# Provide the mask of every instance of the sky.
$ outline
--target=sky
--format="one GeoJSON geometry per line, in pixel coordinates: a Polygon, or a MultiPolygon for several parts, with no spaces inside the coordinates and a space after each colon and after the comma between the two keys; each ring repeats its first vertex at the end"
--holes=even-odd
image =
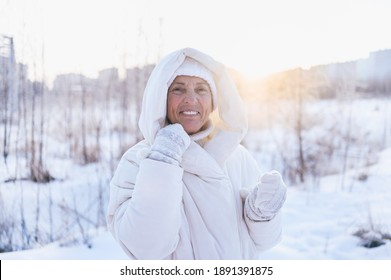
{"type": "Polygon", "coordinates": [[[16,56],[17,60],[29,64],[29,73],[38,79],[42,76],[50,80],[60,73],[79,72],[92,77],[97,75],[97,71],[105,68],[116,67],[123,69],[148,63],[155,63],[163,56],[182,47],[193,47],[207,53],[224,64],[241,72],[249,77],[257,77],[288,69],[364,58],[372,51],[391,48],[391,38],[388,34],[391,23],[391,0],[329,0],[325,1],[313,0],[230,0],[225,1],[211,0],[164,0],[29,0],[0,0],[0,34],[14,37],[16,56]]]}

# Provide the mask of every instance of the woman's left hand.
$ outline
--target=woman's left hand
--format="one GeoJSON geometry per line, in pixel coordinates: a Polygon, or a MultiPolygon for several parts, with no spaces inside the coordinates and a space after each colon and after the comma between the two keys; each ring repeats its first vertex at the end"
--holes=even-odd
{"type": "Polygon", "coordinates": [[[287,188],[281,177],[280,173],[276,171],[272,171],[265,174],[261,177],[261,180],[253,190],[249,194],[246,199],[245,208],[248,218],[254,221],[267,221],[273,219],[274,217],[281,208],[286,200],[287,188]]]}

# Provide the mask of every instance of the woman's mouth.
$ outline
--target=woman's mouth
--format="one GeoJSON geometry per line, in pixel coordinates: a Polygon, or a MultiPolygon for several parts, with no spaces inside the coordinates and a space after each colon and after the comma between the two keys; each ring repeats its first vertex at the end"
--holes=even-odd
{"type": "Polygon", "coordinates": [[[187,116],[194,116],[199,114],[199,112],[195,111],[181,111],[180,113],[187,116]]]}

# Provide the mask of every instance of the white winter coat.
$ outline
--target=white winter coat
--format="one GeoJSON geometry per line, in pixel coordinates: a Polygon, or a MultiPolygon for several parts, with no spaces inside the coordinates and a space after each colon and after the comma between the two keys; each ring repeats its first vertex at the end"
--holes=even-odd
{"type": "Polygon", "coordinates": [[[249,153],[240,143],[247,130],[247,121],[241,100],[234,84],[223,65],[197,50],[186,48],[170,54],[157,65],[151,75],[145,90],[139,126],[145,139],[128,150],[121,160],[110,185],[110,198],[107,218],[110,231],[131,259],[255,259],[259,251],[268,249],[277,244],[281,235],[281,222],[280,213],[269,222],[256,222],[249,220],[243,212],[243,204],[239,190],[243,188],[251,188],[258,182],[260,175],[256,162],[249,153]],[[184,154],[181,164],[177,166],[147,158],[151,146],[158,130],[166,124],[167,82],[187,56],[197,60],[213,72],[217,88],[218,108],[212,117],[214,129],[201,143],[193,140],[184,154]]]}

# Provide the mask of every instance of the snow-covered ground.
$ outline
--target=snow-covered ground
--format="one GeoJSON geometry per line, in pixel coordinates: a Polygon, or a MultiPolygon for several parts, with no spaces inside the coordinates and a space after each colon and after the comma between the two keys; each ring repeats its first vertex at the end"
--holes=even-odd
{"type": "MultiPolygon", "coordinates": [[[[339,259],[356,260],[391,259],[391,243],[389,239],[384,245],[374,248],[366,248],[359,245],[362,240],[351,234],[359,229],[366,229],[371,230],[368,220],[373,219],[373,235],[378,230],[390,233],[391,227],[391,149],[387,149],[381,155],[379,162],[368,169],[368,178],[366,182],[356,181],[351,191],[343,191],[335,190],[333,186],[339,182],[339,176],[332,176],[321,179],[320,189],[311,191],[289,188],[288,198],[283,210],[284,234],[282,241],[278,246],[266,252],[260,254],[260,259],[272,259],[277,260],[298,259],[302,260],[319,259],[339,259]]],[[[0,254],[1,259],[126,259],[126,255],[121,250],[107,231],[103,231],[91,240],[91,249],[84,245],[79,245],[63,247],[55,243],[37,249],[0,254]]]]}
{"type": "MultiPolygon", "coordinates": [[[[391,147],[385,148],[376,156],[376,160],[370,161],[370,165],[361,164],[349,166],[345,175],[333,174],[317,178],[317,183],[312,187],[297,184],[288,187],[288,197],[283,210],[283,238],[280,244],[268,251],[260,254],[259,259],[289,260],[294,259],[303,260],[324,259],[339,260],[368,260],[391,259],[391,147]],[[362,247],[364,240],[381,240],[384,244],[374,248],[362,247]],[[341,188],[341,180],[344,180],[344,188],[341,188]]],[[[27,181],[4,182],[4,177],[0,177],[0,197],[8,212],[0,214],[5,217],[21,216],[19,204],[23,192],[24,216],[31,231],[37,224],[37,201],[42,204],[39,223],[40,231],[62,237],[61,241],[55,241],[46,245],[40,245],[36,242],[33,249],[1,253],[0,259],[92,259],[128,259],[105,228],[100,207],[107,204],[108,172],[97,165],[90,165],[82,167],[67,162],[54,160],[51,163],[51,171],[54,176],[61,179],[46,185],[40,185],[41,191],[37,198],[37,185],[27,181]],[[96,194],[101,191],[103,201],[97,199],[96,194]],[[51,206],[53,211],[47,211],[51,206]]],[[[374,122],[368,127],[377,127],[383,117],[374,122]]],[[[264,158],[258,157],[260,164],[264,167],[267,162],[264,158]]],[[[379,110],[371,110],[374,115],[380,115],[379,110]]],[[[358,110],[357,115],[371,118],[366,113],[361,115],[358,110]]],[[[249,148],[254,147],[249,140],[249,148]]],[[[254,155],[260,150],[254,149],[254,155]]],[[[359,121],[364,124],[364,118],[359,121]]],[[[375,133],[369,133],[372,138],[375,133]]]]}
{"type": "Polygon", "coordinates": [[[380,232],[391,233],[391,148],[382,152],[379,162],[366,170],[368,177],[365,182],[359,181],[354,171],[348,174],[349,180],[353,185],[351,190],[341,191],[336,188],[341,180],[339,175],[321,178],[319,189],[312,191],[305,191],[293,188],[289,189],[288,199],[284,209],[284,237],[280,245],[267,252],[261,254],[260,258],[265,259],[343,259],[350,260],[391,259],[391,240],[386,241],[384,245],[374,248],[366,248],[360,245],[364,240],[352,235],[359,230],[368,230],[367,237],[375,237],[380,232]]]}

